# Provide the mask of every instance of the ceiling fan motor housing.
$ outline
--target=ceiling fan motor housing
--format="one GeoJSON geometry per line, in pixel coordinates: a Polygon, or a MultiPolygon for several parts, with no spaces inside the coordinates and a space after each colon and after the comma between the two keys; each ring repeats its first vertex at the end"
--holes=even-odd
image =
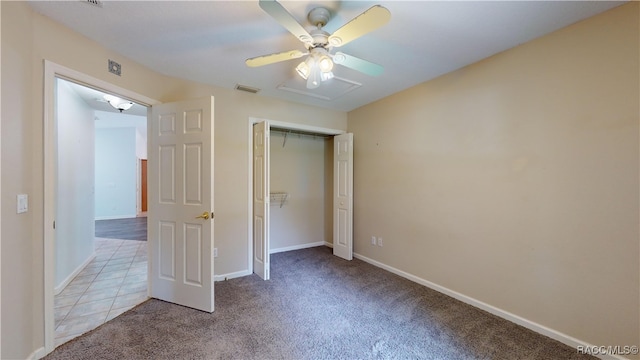
{"type": "Polygon", "coordinates": [[[328,38],[330,34],[320,29],[315,29],[310,32],[310,36],[311,35],[313,40],[311,46],[308,48],[325,47],[328,45],[328,38]]]}

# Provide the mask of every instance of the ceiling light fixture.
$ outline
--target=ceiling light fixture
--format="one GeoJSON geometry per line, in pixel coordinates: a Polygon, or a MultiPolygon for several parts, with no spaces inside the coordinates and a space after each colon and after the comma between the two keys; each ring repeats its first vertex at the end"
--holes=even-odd
{"type": "Polygon", "coordinates": [[[333,62],[330,57],[326,55],[322,55],[319,59],[318,61],[318,65],[321,72],[331,72],[331,71],[333,67],[333,62]]]}
{"type": "MultiPolygon", "coordinates": [[[[379,5],[373,6],[339,28],[331,34],[323,29],[335,13],[324,7],[311,8],[306,19],[316,28],[309,31],[290,13],[276,0],[258,0],[259,6],[298,39],[304,43],[304,47],[308,52],[293,50],[250,58],[245,60],[246,65],[250,67],[257,67],[304,57],[307,57],[295,67],[296,73],[305,80],[307,89],[314,89],[319,87],[321,83],[334,78],[332,71],[335,63],[371,76],[377,76],[383,73],[383,67],[360,58],[342,53],[333,55],[329,52],[335,47],[341,47],[379,28],[388,22],[391,15],[388,9],[379,5]]],[[[296,83],[300,80],[296,78],[296,83]]]]}
{"type": "Polygon", "coordinates": [[[121,99],[112,95],[104,95],[104,98],[114,109],[119,110],[122,114],[122,112],[130,109],[134,104],[133,102],[126,100],[121,99]]]}
{"type": "Polygon", "coordinates": [[[308,57],[296,67],[296,71],[303,79],[307,80],[307,89],[313,89],[319,87],[320,83],[334,77],[332,71],[334,63],[326,49],[321,47],[312,48],[308,57]]]}

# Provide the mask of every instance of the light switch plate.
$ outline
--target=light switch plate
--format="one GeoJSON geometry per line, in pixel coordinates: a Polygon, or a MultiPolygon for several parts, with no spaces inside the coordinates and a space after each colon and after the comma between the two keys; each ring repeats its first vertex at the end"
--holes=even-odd
{"type": "Polygon", "coordinates": [[[28,195],[26,194],[18,194],[17,197],[17,213],[26,213],[28,210],[28,195]]]}

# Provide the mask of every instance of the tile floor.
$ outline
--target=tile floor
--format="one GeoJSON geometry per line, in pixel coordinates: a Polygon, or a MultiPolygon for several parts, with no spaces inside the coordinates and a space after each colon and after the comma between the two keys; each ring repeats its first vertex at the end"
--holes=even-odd
{"type": "Polygon", "coordinates": [[[96,256],[55,298],[55,341],[57,346],[95,328],[143,302],[147,299],[147,243],[143,241],[96,238],[96,256]]]}

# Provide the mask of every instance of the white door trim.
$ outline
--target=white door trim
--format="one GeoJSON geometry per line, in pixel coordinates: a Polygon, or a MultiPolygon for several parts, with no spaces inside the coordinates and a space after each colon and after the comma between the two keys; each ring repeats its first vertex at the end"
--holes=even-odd
{"type": "Polygon", "coordinates": [[[338,135],[346,133],[346,131],[338,129],[320,127],[316,126],[279,121],[262,118],[253,117],[249,117],[247,127],[248,150],[247,155],[248,179],[247,196],[248,202],[247,207],[248,211],[247,236],[247,260],[248,268],[246,274],[253,274],[253,195],[253,125],[260,122],[268,121],[271,127],[277,127],[282,129],[286,129],[310,132],[314,132],[320,134],[338,135]]]}
{"type": "Polygon", "coordinates": [[[92,88],[119,96],[128,99],[145,106],[150,106],[161,102],[137,93],[52,62],[44,59],[43,137],[44,175],[44,200],[43,207],[44,211],[43,224],[44,268],[44,326],[45,354],[49,353],[55,349],[54,291],[55,233],[53,226],[55,220],[57,175],[56,170],[56,159],[57,155],[56,142],[55,101],[55,78],[60,78],[92,88]]]}
{"type": "MultiPolygon", "coordinates": [[[[0,213],[0,244],[2,243],[1,238],[1,224],[2,222],[1,220],[2,218],[0,213]]],[[[1,95],[1,90],[0,92],[0,109],[2,108],[1,105],[1,100],[2,96],[1,95]]],[[[0,328],[0,339],[2,338],[1,329],[1,325],[0,328]]],[[[1,189],[1,179],[0,182],[0,194],[2,194],[1,189]]],[[[2,323],[1,316],[1,310],[0,313],[0,324],[2,323]]],[[[0,299],[2,298],[1,293],[1,285],[0,288],[0,299]]],[[[1,349],[1,340],[0,343],[0,354],[2,354],[1,349]]],[[[0,19],[1,17],[1,5],[0,7],[0,19]]],[[[2,178],[1,173],[1,169],[0,172],[0,179],[2,178]]],[[[0,309],[2,308],[1,305],[1,299],[0,302],[0,309]]],[[[0,279],[1,277],[1,271],[0,272],[0,279]]],[[[1,128],[0,130],[0,135],[1,133],[1,128]]],[[[0,145],[0,150],[1,148],[1,143],[0,145]]],[[[0,52],[1,54],[1,49],[0,52]]],[[[0,258],[1,260],[1,255],[0,258]]],[[[1,269],[1,265],[0,268],[1,269]]]]}

